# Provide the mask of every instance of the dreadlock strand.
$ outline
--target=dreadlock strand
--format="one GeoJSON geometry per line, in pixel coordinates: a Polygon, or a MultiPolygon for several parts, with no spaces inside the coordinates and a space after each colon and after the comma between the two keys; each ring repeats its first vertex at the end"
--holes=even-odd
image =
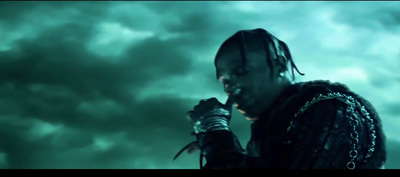
{"type": "Polygon", "coordinates": [[[238,38],[239,43],[238,43],[240,50],[241,56],[241,60],[243,69],[245,69],[246,63],[246,57],[245,50],[246,52],[245,48],[246,50],[245,44],[245,40],[244,35],[242,31],[241,30],[238,37],[239,39],[238,38]]]}
{"type": "Polygon", "coordinates": [[[270,69],[271,74],[270,75],[272,80],[273,76],[273,67],[272,60],[270,58],[271,53],[269,49],[269,45],[271,41],[270,42],[270,37],[268,33],[269,32],[264,31],[264,43],[263,41],[264,45],[266,54],[266,61],[270,69]]]}
{"type": "Polygon", "coordinates": [[[279,41],[281,46],[282,46],[286,54],[291,66],[293,80],[295,80],[294,68],[296,70],[298,74],[302,75],[302,76],[306,74],[302,73],[301,73],[294,62],[289,49],[287,45],[283,41],[279,41]]]}

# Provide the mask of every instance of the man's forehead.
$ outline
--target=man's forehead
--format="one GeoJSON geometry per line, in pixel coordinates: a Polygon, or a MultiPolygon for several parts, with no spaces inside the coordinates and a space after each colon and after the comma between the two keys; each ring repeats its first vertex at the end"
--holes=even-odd
{"type": "Polygon", "coordinates": [[[245,61],[242,61],[243,59],[240,54],[234,53],[235,52],[222,54],[215,60],[216,66],[217,68],[221,68],[221,69],[225,68],[236,67],[246,65],[257,65],[262,64],[266,62],[266,58],[265,51],[247,51],[245,61]]]}
{"type": "Polygon", "coordinates": [[[218,77],[222,75],[223,74],[225,74],[234,68],[240,67],[244,67],[243,66],[240,56],[231,56],[225,55],[227,56],[220,57],[216,59],[216,67],[218,74],[219,72],[218,77]]]}
{"type": "Polygon", "coordinates": [[[215,62],[217,69],[229,68],[235,65],[241,64],[241,55],[239,50],[233,46],[226,46],[220,50],[216,58],[215,57],[215,62]]]}

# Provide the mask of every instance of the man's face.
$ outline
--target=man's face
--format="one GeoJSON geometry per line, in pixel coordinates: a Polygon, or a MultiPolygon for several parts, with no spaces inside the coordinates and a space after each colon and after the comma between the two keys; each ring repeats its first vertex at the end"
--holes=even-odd
{"type": "Polygon", "coordinates": [[[270,68],[267,63],[265,51],[264,49],[252,50],[246,51],[246,59],[245,66],[243,66],[239,49],[234,46],[227,46],[221,50],[221,53],[216,60],[216,67],[219,81],[223,83],[225,91],[232,99],[233,97],[234,104],[241,113],[248,118],[257,118],[268,106],[266,103],[270,103],[274,93],[276,93],[276,80],[274,76],[271,80],[270,68]]]}

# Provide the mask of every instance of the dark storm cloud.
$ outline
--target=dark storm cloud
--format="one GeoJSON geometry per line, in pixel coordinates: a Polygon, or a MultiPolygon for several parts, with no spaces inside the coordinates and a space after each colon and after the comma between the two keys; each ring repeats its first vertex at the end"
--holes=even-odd
{"type": "MultiPolygon", "coordinates": [[[[188,108],[176,105],[185,105],[181,99],[158,98],[156,102],[144,103],[135,103],[135,92],[145,88],[146,84],[155,80],[167,78],[174,75],[185,74],[190,68],[190,59],[180,48],[186,44],[178,39],[166,41],[155,37],[128,49],[124,55],[118,58],[102,57],[86,51],[86,44],[94,36],[93,27],[85,23],[67,23],[67,24],[44,29],[35,40],[22,39],[14,42],[14,49],[0,52],[0,79],[2,120],[8,116],[18,116],[21,121],[29,122],[34,118],[54,124],[60,124],[69,128],[76,129],[77,136],[83,139],[84,144],[91,144],[95,135],[104,132],[128,132],[136,143],[148,139],[157,139],[157,134],[152,133],[152,129],[161,128],[171,125],[178,130],[182,123],[171,123],[167,118],[179,119],[188,108]],[[82,103],[100,102],[106,100],[110,100],[123,110],[117,113],[108,113],[107,118],[101,119],[91,114],[91,110],[79,109],[82,103]],[[117,63],[109,62],[115,60],[121,61],[117,63]],[[165,104],[171,106],[165,108],[165,104]]],[[[31,126],[27,124],[21,129],[15,123],[8,126],[4,126],[2,138],[7,140],[5,145],[0,146],[0,150],[7,155],[7,168],[63,168],[63,163],[48,164],[52,161],[57,161],[56,157],[62,158],[62,154],[52,158],[57,153],[61,153],[70,148],[81,148],[82,144],[74,142],[80,138],[67,140],[65,147],[58,149],[46,140],[28,142],[25,130],[31,126]],[[40,161],[37,156],[43,156],[40,161]],[[21,130],[13,133],[14,129],[21,130]]],[[[129,151],[116,149],[106,155],[102,155],[97,158],[115,157],[108,159],[113,161],[122,156],[112,152],[117,151],[123,153],[129,151]]],[[[79,4],[77,9],[84,10],[88,4],[79,4]]],[[[39,5],[31,4],[46,9],[47,3],[39,5]]],[[[22,18],[20,13],[15,13],[14,18],[22,18]]],[[[83,166],[90,168],[96,168],[95,164],[83,166]]],[[[112,167],[105,165],[98,165],[102,168],[112,167]]],[[[20,12],[26,12],[22,5],[20,12]]],[[[156,146],[144,143],[144,146],[156,146]]],[[[88,154],[87,157],[96,156],[88,154]]],[[[180,135],[172,132],[176,136],[180,135]]]]}
{"type": "MultiPolygon", "coordinates": [[[[1,168],[19,168],[17,169],[26,168],[61,168],[68,167],[58,158],[74,149],[78,149],[89,145],[93,142],[92,137],[83,132],[63,132],[63,136],[52,135],[38,138],[33,137],[30,130],[35,121],[30,119],[17,120],[19,119],[13,116],[13,120],[9,122],[1,121],[1,129],[0,138],[2,139],[2,143],[0,147],[0,151],[7,154],[7,164],[1,168]],[[64,141],[65,143],[58,145],[54,143],[56,141],[64,141]]],[[[85,160],[83,157],[87,154],[79,154],[82,158],[81,160],[85,160]]],[[[70,154],[75,156],[79,155],[77,154],[70,154]]]]}
{"type": "MultiPolygon", "coordinates": [[[[170,76],[177,75],[183,75],[189,71],[191,62],[184,46],[193,45],[204,45],[204,38],[192,38],[202,31],[199,27],[209,28],[206,21],[201,21],[200,14],[184,16],[181,24],[167,29],[174,33],[188,33],[192,35],[166,40],[162,40],[157,36],[152,37],[139,44],[129,47],[121,56],[113,57],[105,57],[94,54],[88,51],[86,45],[95,36],[94,21],[85,18],[38,31],[38,36],[33,39],[22,39],[15,41],[13,49],[0,52],[0,72],[1,105],[2,117],[17,116],[20,122],[28,122],[35,119],[73,129],[77,138],[66,139],[62,147],[58,147],[47,140],[56,138],[54,134],[35,141],[29,141],[29,132],[22,130],[17,133],[10,131],[19,127],[16,123],[4,127],[3,139],[7,139],[7,146],[1,146],[0,150],[7,155],[7,168],[63,168],[63,162],[49,163],[72,153],[67,149],[80,149],[93,144],[93,140],[98,134],[122,132],[127,132],[128,140],[139,143],[144,147],[153,148],[160,152],[164,152],[166,147],[176,147],[190,140],[190,128],[184,120],[184,113],[195,103],[191,100],[184,100],[172,97],[159,97],[155,99],[142,102],[135,102],[135,92],[146,88],[147,84],[160,79],[166,79],[170,76]],[[102,108],[91,103],[111,101],[121,112],[105,112],[104,118],[99,118],[92,112],[102,108]],[[196,28],[187,28],[187,23],[197,23],[196,28]],[[187,138],[175,138],[183,135],[183,131],[187,138]],[[89,103],[85,108],[82,103],[89,103]],[[41,161],[37,158],[42,155],[41,161]]],[[[111,161],[116,161],[133,149],[112,149],[104,154],[86,154],[84,158],[93,158],[111,161]]],[[[70,4],[44,3],[42,4],[29,4],[39,9],[50,9],[59,4],[64,9],[77,7],[79,14],[91,5],[87,4],[70,4]]],[[[178,149],[169,148],[168,153],[161,153],[164,159],[170,159],[178,149]]],[[[101,163],[89,165],[82,167],[95,168],[118,167],[101,163]]],[[[25,18],[21,13],[16,13],[9,18],[10,22],[25,18]]],[[[97,6],[96,10],[87,12],[93,16],[102,14],[101,6],[97,6]]],[[[27,6],[17,6],[20,12],[27,12],[29,8],[23,9],[27,6]]],[[[25,130],[32,126],[24,124],[25,130]]],[[[72,163],[78,159],[69,159],[72,163]]],[[[75,136],[71,134],[65,136],[75,136]]]]}
{"type": "MultiPolygon", "coordinates": [[[[184,155],[173,163],[172,158],[181,147],[194,140],[189,134],[192,130],[184,116],[199,101],[190,95],[200,87],[211,93],[222,93],[222,87],[215,78],[215,72],[212,61],[218,46],[225,38],[242,28],[271,27],[273,32],[285,28],[300,27],[303,16],[309,7],[292,3],[276,2],[270,6],[266,2],[260,3],[260,7],[264,7],[266,15],[251,9],[238,12],[234,2],[71,2],[57,1],[59,2],[0,2],[0,30],[11,47],[7,50],[0,49],[0,149],[0,168],[198,168],[198,155],[184,155]],[[127,33],[142,32],[149,35],[140,39],[132,37],[118,55],[100,55],[95,51],[119,48],[120,45],[104,44],[103,48],[97,46],[96,39],[100,33],[105,31],[104,37],[123,34],[124,29],[127,33]],[[167,91],[176,88],[184,88],[187,93],[166,94],[162,91],[159,95],[155,90],[167,91]],[[154,84],[163,81],[168,82],[174,79],[177,85],[154,88],[154,84]],[[113,24],[119,30],[104,30],[104,24],[113,24]],[[185,76],[194,81],[189,84],[175,79],[185,76]],[[287,23],[280,23],[283,16],[289,14],[293,17],[287,19],[287,23]],[[145,91],[153,93],[143,99],[141,94],[145,91]],[[1,161],[1,154],[5,154],[5,163],[1,161]],[[94,42],[94,48],[87,47],[94,42]],[[18,34],[15,38],[13,31],[18,34]]],[[[248,124],[233,122],[232,127],[244,141],[248,139],[248,124]]],[[[395,115],[395,104],[389,111],[395,115]]],[[[236,111],[234,117],[241,118],[236,111]]],[[[397,152],[391,148],[392,155],[397,152]]]]}
{"type": "Polygon", "coordinates": [[[385,167],[388,169],[399,169],[398,165],[400,163],[399,158],[400,160],[400,153],[398,149],[400,149],[400,142],[398,141],[387,141],[387,162],[385,167]]]}
{"type": "MultiPolygon", "coordinates": [[[[53,15],[59,12],[64,12],[69,9],[75,9],[77,13],[84,13],[86,17],[101,16],[101,14],[104,14],[105,8],[109,6],[111,2],[79,2],[51,1],[46,1],[36,2],[32,1],[18,2],[2,1],[0,8],[0,16],[2,16],[2,22],[6,21],[10,23],[14,23],[18,25],[21,21],[19,20],[30,18],[26,16],[33,12],[35,12],[37,16],[41,16],[42,14],[49,13],[53,15]]],[[[70,14],[63,14],[68,16],[70,14]]],[[[86,18],[83,15],[82,18],[86,18]]]]}
{"type": "Polygon", "coordinates": [[[28,10],[32,8],[35,4],[35,2],[28,2],[20,3],[22,2],[12,3],[4,1],[1,1],[0,4],[0,16],[3,16],[2,21],[3,23],[5,19],[6,20],[10,22],[18,22],[15,20],[17,20],[28,10]]]}
{"type": "MultiPolygon", "coordinates": [[[[76,25],[67,25],[44,32],[42,36],[33,41],[21,41],[17,49],[0,53],[1,57],[1,74],[0,78],[3,85],[12,85],[16,90],[10,89],[7,95],[27,99],[43,99],[44,105],[26,102],[22,110],[29,110],[24,115],[36,115],[35,111],[47,109],[64,115],[64,111],[55,109],[62,104],[67,104],[59,109],[67,109],[67,112],[72,112],[80,101],[88,101],[105,98],[114,100],[124,106],[130,106],[130,92],[142,89],[147,83],[157,79],[166,78],[171,75],[182,74],[188,71],[189,65],[189,60],[178,50],[179,46],[173,43],[167,42],[163,42],[157,39],[151,39],[136,47],[129,50],[126,54],[125,59],[118,63],[107,62],[107,60],[113,61],[113,57],[105,59],[92,54],[85,50],[85,43],[90,37],[91,33],[90,29],[81,27],[76,25]],[[33,85],[43,85],[52,89],[59,89],[70,93],[71,97],[65,98],[67,100],[58,100],[52,97],[46,97],[46,90],[38,92],[28,88],[33,85]],[[158,52],[151,52],[156,48],[158,52]]],[[[49,121],[54,118],[49,114],[49,121]]]]}
{"type": "Polygon", "coordinates": [[[390,116],[396,116],[400,115],[400,102],[395,102],[391,103],[386,103],[384,108],[383,109],[383,113],[384,113],[390,116]]]}
{"type": "Polygon", "coordinates": [[[396,7],[398,7],[399,3],[394,1],[390,2],[383,3],[375,1],[371,1],[369,2],[347,2],[343,3],[335,2],[328,2],[335,7],[336,7],[339,13],[336,14],[336,19],[340,22],[344,22],[356,28],[364,28],[378,30],[387,30],[391,32],[399,32],[400,28],[399,29],[400,19],[399,21],[400,14],[400,10],[396,7]],[[356,8],[358,10],[353,10],[356,8]]]}

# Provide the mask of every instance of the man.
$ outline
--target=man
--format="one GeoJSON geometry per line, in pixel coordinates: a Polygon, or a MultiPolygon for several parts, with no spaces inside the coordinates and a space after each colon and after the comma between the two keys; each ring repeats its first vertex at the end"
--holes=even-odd
{"type": "Polygon", "coordinates": [[[294,68],[300,74],[285,43],[263,29],[240,30],[225,41],[218,51],[215,60],[217,77],[222,83],[229,98],[225,105],[214,98],[203,100],[186,114],[188,119],[192,124],[197,141],[192,144],[190,151],[197,147],[201,150],[201,155],[205,157],[207,162],[204,168],[213,169],[222,169],[239,168],[243,169],[256,168],[297,169],[377,169],[382,168],[386,160],[385,137],[379,116],[371,104],[366,100],[350,90],[343,84],[326,81],[314,81],[294,83],[294,68]],[[249,121],[254,121],[251,126],[251,137],[245,150],[242,148],[238,140],[229,127],[232,103],[249,121]],[[285,76],[291,71],[291,79],[285,76]]]}

